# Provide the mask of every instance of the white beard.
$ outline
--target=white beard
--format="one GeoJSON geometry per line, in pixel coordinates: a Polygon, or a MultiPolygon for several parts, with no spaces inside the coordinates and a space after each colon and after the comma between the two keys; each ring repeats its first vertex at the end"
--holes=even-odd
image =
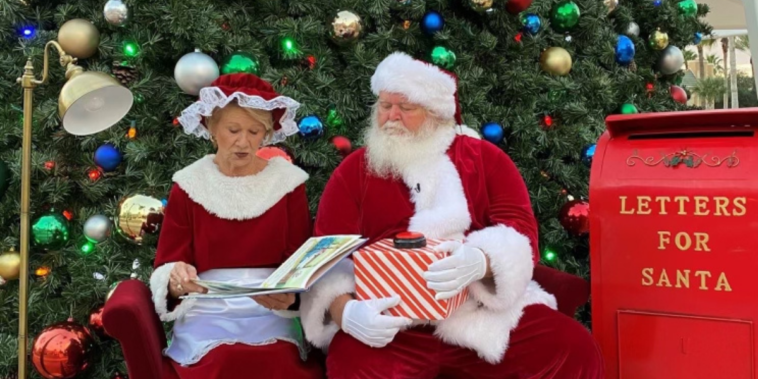
{"type": "Polygon", "coordinates": [[[378,120],[374,111],[371,117],[371,124],[364,134],[364,139],[367,150],[367,163],[369,171],[374,175],[383,178],[391,177],[402,178],[409,168],[436,158],[445,153],[455,137],[454,122],[440,122],[433,117],[428,117],[416,133],[410,133],[399,121],[388,121],[382,126],[378,125],[378,120]]]}

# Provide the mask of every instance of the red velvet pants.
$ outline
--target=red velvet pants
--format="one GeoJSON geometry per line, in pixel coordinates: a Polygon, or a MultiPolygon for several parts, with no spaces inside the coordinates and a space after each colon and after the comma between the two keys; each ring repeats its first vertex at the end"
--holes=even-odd
{"type": "Polygon", "coordinates": [[[330,346],[327,358],[328,379],[432,379],[436,378],[517,379],[604,379],[603,364],[599,349],[589,332],[578,322],[543,305],[534,305],[526,308],[518,327],[511,332],[509,347],[503,361],[494,365],[480,359],[474,351],[444,343],[434,336],[432,328],[415,328],[398,334],[392,343],[383,348],[374,349],[341,332],[336,335],[330,346]]]}
{"type": "Polygon", "coordinates": [[[314,358],[305,363],[300,359],[297,346],[287,342],[278,342],[270,345],[258,346],[251,346],[238,344],[232,345],[222,345],[214,349],[206,355],[196,364],[187,367],[183,367],[173,361],[173,366],[181,379],[226,379],[249,378],[284,379],[320,379],[324,377],[322,366],[314,358]]]}

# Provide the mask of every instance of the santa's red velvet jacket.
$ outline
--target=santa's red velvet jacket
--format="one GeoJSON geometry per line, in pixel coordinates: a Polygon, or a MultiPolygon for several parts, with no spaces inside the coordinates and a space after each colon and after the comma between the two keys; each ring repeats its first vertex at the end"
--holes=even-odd
{"type": "MultiPolygon", "coordinates": [[[[330,178],[321,199],[315,227],[315,235],[358,234],[370,239],[369,243],[408,230],[424,233],[427,238],[444,239],[465,239],[466,244],[480,249],[488,256],[494,279],[471,283],[469,300],[447,319],[436,323],[436,335],[446,342],[475,350],[480,357],[490,362],[499,362],[505,354],[511,330],[516,327],[526,305],[545,304],[556,309],[556,300],[532,280],[533,266],[539,259],[536,221],[533,214],[527,189],[519,172],[508,156],[495,145],[470,136],[457,134],[452,128],[449,133],[438,133],[440,151],[404,170],[403,178],[380,178],[369,173],[365,149],[357,150],[345,159],[330,178]]],[[[337,296],[355,291],[352,261],[346,260],[317,283],[311,291],[302,297],[301,312],[306,336],[316,347],[327,348],[338,327],[328,317],[327,308],[337,296]]]]}

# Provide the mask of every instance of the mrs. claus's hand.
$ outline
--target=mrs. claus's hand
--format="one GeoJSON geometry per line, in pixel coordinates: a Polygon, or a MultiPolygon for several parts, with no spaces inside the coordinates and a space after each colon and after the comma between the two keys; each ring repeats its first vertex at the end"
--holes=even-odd
{"type": "Polygon", "coordinates": [[[296,299],[295,294],[290,293],[288,294],[275,294],[269,295],[253,296],[252,299],[259,304],[264,307],[271,310],[287,310],[291,305],[295,303],[296,299]]]}
{"type": "Polygon", "coordinates": [[[427,287],[437,292],[435,296],[436,300],[442,300],[452,298],[473,282],[484,278],[487,271],[487,260],[485,254],[479,249],[468,246],[459,242],[452,241],[442,243],[435,248],[436,251],[453,252],[450,256],[436,262],[429,266],[428,270],[423,275],[427,282],[427,287]]]}

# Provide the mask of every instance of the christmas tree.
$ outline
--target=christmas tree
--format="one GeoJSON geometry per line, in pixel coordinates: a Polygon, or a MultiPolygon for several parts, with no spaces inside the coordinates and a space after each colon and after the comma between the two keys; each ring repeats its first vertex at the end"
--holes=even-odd
{"type": "MultiPolygon", "coordinates": [[[[134,93],[134,105],[127,117],[107,131],[81,138],[63,131],[57,105],[59,91],[66,79],[52,51],[49,82],[34,91],[31,216],[33,228],[30,258],[29,341],[46,327],[71,317],[79,324],[98,330],[89,318],[103,305],[113,285],[130,278],[149,280],[160,222],[135,213],[135,205],[159,210],[166,203],[173,173],[213,150],[208,141],[186,135],[174,119],[194,100],[192,79],[200,72],[253,72],[272,83],[279,92],[302,103],[298,116],[302,132],[266,153],[287,155],[312,176],[307,186],[313,215],[326,180],[345,154],[359,145],[373,99],[368,80],[379,61],[393,51],[401,50],[457,73],[464,122],[510,155],[524,176],[540,226],[543,263],[588,278],[587,203],[589,169],[595,142],[604,129],[604,118],[611,114],[688,109],[675,85],[683,77],[681,50],[711,31],[701,20],[708,8],[691,0],[623,0],[619,5],[611,0],[387,0],[264,0],[232,3],[210,0],[161,2],[137,0],[74,0],[70,1],[0,0],[0,61],[6,69],[0,75],[0,215],[0,252],[19,248],[22,92],[16,83],[29,56],[40,73],[45,42],[57,39],[59,28],[71,19],[90,20],[99,33],[92,56],[78,61],[86,70],[110,73],[134,93]],[[145,225],[127,222],[142,217],[145,225]]],[[[12,277],[14,252],[0,256],[0,270],[8,276],[0,289],[0,378],[15,374],[17,358],[18,284],[12,277]]],[[[125,368],[117,341],[93,332],[95,345],[88,358],[90,366],[76,378],[109,378],[125,368]]],[[[579,319],[590,321],[585,309],[579,319]]]]}

